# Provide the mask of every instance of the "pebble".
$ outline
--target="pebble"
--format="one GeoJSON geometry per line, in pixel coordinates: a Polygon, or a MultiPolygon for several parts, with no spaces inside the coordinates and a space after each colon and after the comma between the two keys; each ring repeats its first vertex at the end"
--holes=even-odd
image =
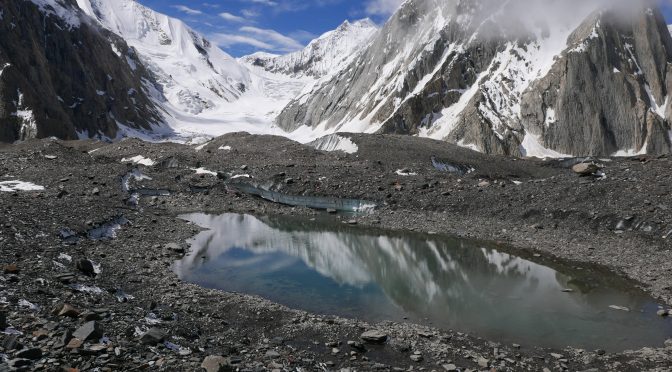
{"type": "Polygon", "coordinates": [[[410,359],[415,362],[421,362],[423,359],[422,355],[414,354],[410,356],[410,359]]]}
{"type": "Polygon", "coordinates": [[[30,349],[25,349],[20,351],[15,355],[17,358],[33,360],[37,360],[41,358],[42,356],[42,350],[38,348],[28,348],[30,349]]]}

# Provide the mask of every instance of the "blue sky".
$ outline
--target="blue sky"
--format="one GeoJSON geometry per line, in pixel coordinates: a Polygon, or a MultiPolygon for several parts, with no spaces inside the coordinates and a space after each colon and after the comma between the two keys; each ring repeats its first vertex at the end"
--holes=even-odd
{"type": "MultiPolygon", "coordinates": [[[[369,17],[378,23],[384,22],[402,0],[137,0],[141,3],[160,12],[183,20],[193,28],[206,35],[231,55],[240,56],[261,50],[282,54],[299,49],[317,36],[338,26],[345,20],[354,20],[369,17]]],[[[669,23],[672,23],[672,0],[660,0],[666,4],[662,6],[669,23]]]]}
{"type": "Polygon", "coordinates": [[[203,33],[229,53],[235,56],[239,56],[262,50],[281,54],[299,49],[311,40],[325,32],[334,29],[345,20],[354,20],[369,17],[378,22],[384,22],[401,0],[137,0],[143,4],[160,12],[183,20],[193,28],[203,33]]]}

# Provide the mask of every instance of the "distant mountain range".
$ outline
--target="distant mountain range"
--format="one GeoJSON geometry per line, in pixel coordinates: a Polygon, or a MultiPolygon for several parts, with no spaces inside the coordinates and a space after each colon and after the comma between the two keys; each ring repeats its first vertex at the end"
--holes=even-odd
{"type": "Polygon", "coordinates": [[[659,10],[644,3],[589,1],[407,0],[381,29],[368,19],[346,23],[312,41],[304,50],[280,56],[260,52],[236,60],[180,21],[158,13],[132,0],[19,0],[2,5],[0,23],[0,142],[52,136],[69,139],[93,137],[114,139],[126,136],[187,141],[234,131],[279,134],[306,141],[339,131],[396,133],[440,139],[487,153],[521,156],[630,155],[645,153],[669,153],[672,149],[672,110],[668,93],[672,87],[672,38],[659,10]]]}

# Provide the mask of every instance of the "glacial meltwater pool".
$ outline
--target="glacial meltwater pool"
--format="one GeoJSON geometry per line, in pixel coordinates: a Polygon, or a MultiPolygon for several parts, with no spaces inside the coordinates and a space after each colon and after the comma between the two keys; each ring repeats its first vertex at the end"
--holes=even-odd
{"type": "Polygon", "coordinates": [[[237,214],[209,215],[197,213],[180,217],[208,229],[194,236],[190,253],[174,265],[176,273],[185,281],[206,287],[257,295],[288,306],[317,313],[338,315],[372,321],[388,320],[413,322],[464,332],[496,341],[557,348],[568,346],[619,351],[647,346],[662,346],[665,340],[672,337],[672,320],[655,315],[659,307],[655,300],[625,281],[600,269],[587,268],[579,269],[570,264],[554,263],[549,267],[499,251],[493,245],[438,236],[350,227],[335,221],[312,221],[287,217],[258,217],[237,214]]]}

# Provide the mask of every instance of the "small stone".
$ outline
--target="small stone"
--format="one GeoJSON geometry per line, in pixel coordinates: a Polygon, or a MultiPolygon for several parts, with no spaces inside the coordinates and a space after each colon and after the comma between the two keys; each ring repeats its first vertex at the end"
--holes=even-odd
{"type": "Polygon", "coordinates": [[[423,359],[422,355],[421,355],[414,354],[410,356],[410,359],[415,362],[421,362],[423,359]]]}
{"type": "Polygon", "coordinates": [[[45,329],[38,329],[32,333],[34,338],[38,340],[42,340],[49,337],[49,332],[45,329]]]}
{"type": "Polygon", "coordinates": [[[591,163],[581,163],[573,166],[572,169],[573,172],[582,176],[592,175],[601,169],[600,168],[600,167],[595,164],[591,163]]]}
{"type": "Polygon", "coordinates": [[[171,252],[178,254],[184,254],[185,252],[185,248],[176,243],[169,243],[165,245],[165,249],[171,252]]]}
{"type": "Polygon", "coordinates": [[[419,331],[418,334],[419,337],[426,338],[432,338],[434,335],[430,332],[423,331],[419,331]]]}
{"type": "Polygon", "coordinates": [[[92,339],[96,339],[103,336],[103,331],[101,326],[95,321],[91,321],[86,323],[75,331],[72,336],[80,340],[85,341],[92,339]]]}
{"type": "Polygon", "coordinates": [[[478,184],[478,187],[485,188],[489,187],[490,186],[490,182],[486,181],[483,181],[478,184]]]}
{"type": "Polygon", "coordinates": [[[212,355],[205,358],[200,366],[207,372],[227,372],[234,371],[234,368],[231,366],[230,359],[220,356],[216,356],[212,355]]]}
{"type": "Polygon", "coordinates": [[[0,312],[0,330],[3,330],[7,328],[8,326],[7,320],[7,316],[6,312],[0,312]]]}
{"type": "Polygon", "coordinates": [[[332,348],[332,354],[336,354],[340,353],[340,349],[336,348],[332,348]]]}
{"type": "Polygon", "coordinates": [[[86,322],[91,321],[98,321],[102,320],[102,316],[99,314],[95,312],[86,312],[82,314],[81,313],[80,318],[86,322]]]}
{"type": "Polygon", "coordinates": [[[93,262],[87,259],[83,259],[79,261],[78,261],[76,265],[76,268],[81,272],[86,275],[91,277],[95,277],[96,275],[94,266],[93,262]]]}
{"type": "Polygon", "coordinates": [[[353,219],[351,220],[350,221],[349,219],[348,224],[353,225],[357,225],[358,223],[358,221],[353,219]]]}
{"type": "Polygon", "coordinates": [[[19,337],[19,335],[13,334],[14,335],[9,335],[5,337],[1,345],[4,350],[9,351],[14,350],[18,348],[19,348],[20,345],[18,341],[19,337]]]}
{"type": "Polygon", "coordinates": [[[562,359],[564,356],[562,354],[554,353],[549,354],[556,359],[562,359]]]}
{"type": "Polygon", "coordinates": [[[30,365],[34,362],[28,359],[16,358],[14,359],[13,359],[8,362],[11,367],[18,368],[25,367],[30,365]]]}
{"type": "Polygon", "coordinates": [[[669,315],[670,315],[668,310],[658,310],[657,313],[658,316],[665,317],[669,315]]]}
{"type": "Polygon", "coordinates": [[[166,333],[160,329],[156,328],[152,328],[140,337],[140,343],[147,345],[155,345],[163,341],[166,337],[166,333]]]}
{"type": "Polygon", "coordinates": [[[337,210],[332,208],[328,208],[326,211],[327,213],[332,214],[336,214],[337,212],[337,210]]]}
{"type": "Polygon", "coordinates": [[[53,160],[57,159],[57,156],[53,155],[44,155],[45,158],[49,160],[53,160]]]}
{"type": "Polygon", "coordinates": [[[248,166],[247,165],[243,165],[239,168],[242,170],[243,170],[243,171],[248,169],[248,166]]]}
{"type": "Polygon", "coordinates": [[[512,343],[512,347],[516,349],[520,349],[521,347],[521,345],[517,344],[514,343],[513,345],[512,343]]]}
{"type": "Polygon", "coordinates": [[[16,355],[17,358],[33,360],[37,360],[41,358],[42,356],[42,350],[38,348],[29,348],[31,349],[26,349],[19,351],[16,355]]]}
{"type": "Polygon", "coordinates": [[[566,289],[562,289],[562,292],[566,293],[570,293],[574,292],[574,290],[569,288],[564,288],[566,289]]]}
{"type": "Polygon", "coordinates": [[[72,338],[68,343],[66,346],[67,349],[71,349],[72,350],[80,348],[83,344],[83,341],[77,338],[72,338]]]}
{"type": "Polygon", "coordinates": [[[480,357],[477,362],[479,366],[483,368],[487,368],[489,363],[489,360],[482,357],[480,357]]]}
{"type": "Polygon", "coordinates": [[[68,304],[63,304],[63,305],[57,314],[58,316],[65,317],[76,318],[80,316],[80,312],[70,305],[68,304]]]}
{"type": "Polygon", "coordinates": [[[281,354],[274,350],[270,350],[266,352],[265,355],[266,358],[275,359],[280,357],[281,356],[281,354]]]}
{"type": "Polygon", "coordinates": [[[15,264],[11,264],[4,266],[3,270],[5,274],[18,274],[20,271],[17,265],[15,264]]]}
{"type": "Polygon", "coordinates": [[[379,344],[385,343],[388,337],[388,335],[380,331],[374,330],[370,330],[361,334],[360,338],[365,341],[370,343],[379,344]]]}
{"type": "Polygon", "coordinates": [[[93,196],[94,195],[99,195],[100,193],[100,192],[99,188],[95,187],[97,188],[93,188],[91,192],[93,196]]]}
{"type": "Polygon", "coordinates": [[[454,364],[445,364],[442,366],[445,371],[457,371],[457,366],[454,364]]]}
{"type": "Polygon", "coordinates": [[[348,341],[347,344],[349,346],[353,349],[361,352],[365,352],[366,350],[365,346],[361,343],[356,341],[348,341]]]}

